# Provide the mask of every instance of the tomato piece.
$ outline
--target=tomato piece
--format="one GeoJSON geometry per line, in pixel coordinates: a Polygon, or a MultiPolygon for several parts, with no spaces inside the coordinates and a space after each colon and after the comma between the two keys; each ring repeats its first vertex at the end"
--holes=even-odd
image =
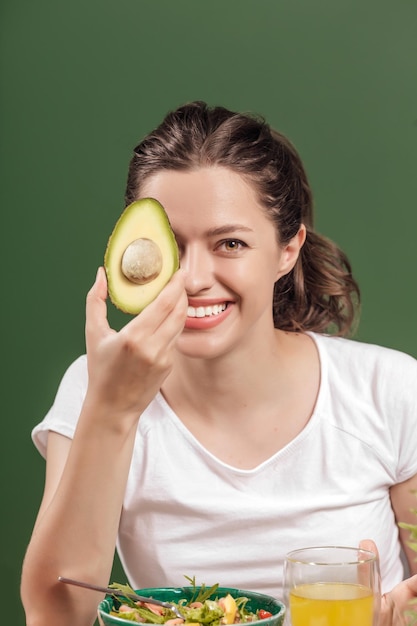
{"type": "Polygon", "coordinates": [[[263,609],[259,609],[258,613],[258,617],[261,619],[266,619],[270,617],[272,617],[272,613],[263,609]]]}

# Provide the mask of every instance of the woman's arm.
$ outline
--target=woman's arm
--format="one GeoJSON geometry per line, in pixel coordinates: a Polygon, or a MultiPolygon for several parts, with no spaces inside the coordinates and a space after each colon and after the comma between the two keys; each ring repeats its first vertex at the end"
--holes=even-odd
{"type": "MultiPolygon", "coordinates": [[[[413,524],[417,524],[417,516],[410,509],[417,509],[417,475],[409,479],[392,487],[390,491],[391,501],[397,522],[401,522],[413,524]]],[[[411,574],[417,574],[417,553],[410,548],[408,544],[409,540],[409,531],[405,529],[400,528],[400,537],[403,549],[406,556],[411,574]]]]}
{"type": "Polygon", "coordinates": [[[92,626],[96,616],[96,609],[100,596],[92,592],[64,585],[57,580],[60,575],[107,585],[111,571],[121,511],[139,417],[158,391],[171,368],[173,347],[184,326],[187,303],[181,274],[177,273],[156,300],[118,333],[109,328],[106,315],[107,287],[102,268],[87,298],[86,317],[86,335],[89,384],[73,441],[54,433],[48,436],[47,467],[44,495],[23,567],[21,592],[28,626],[41,626],[58,623],[62,626],[92,626]]]}
{"type": "MultiPolygon", "coordinates": [[[[400,528],[400,534],[403,547],[405,553],[409,564],[410,573],[415,574],[400,583],[393,590],[383,595],[381,603],[381,613],[379,622],[379,626],[403,626],[408,623],[405,613],[412,608],[417,609],[417,605],[410,605],[411,601],[417,598],[417,565],[416,560],[417,554],[408,546],[409,536],[409,532],[400,528]]],[[[417,488],[417,475],[408,480],[394,486],[391,489],[390,495],[397,522],[416,523],[416,518],[415,514],[411,512],[411,508],[416,508],[416,495],[414,492],[417,488]]],[[[375,543],[366,541],[362,543],[364,548],[367,544],[370,549],[376,549],[375,543]]]]}

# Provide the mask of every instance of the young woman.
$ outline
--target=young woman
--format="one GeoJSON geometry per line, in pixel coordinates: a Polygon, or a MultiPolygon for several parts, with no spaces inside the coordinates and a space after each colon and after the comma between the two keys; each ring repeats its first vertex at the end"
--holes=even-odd
{"type": "Polygon", "coordinates": [[[417,576],[402,582],[401,542],[413,574],[417,566],[396,521],[412,521],[413,488],[417,488],[417,361],[401,352],[345,339],[354,322],[359,290],[346,257],[334,244],[313,231],[311,191],[300,159],[290,142],[258,118],[195,102],[168,114],[162,124],[136,147],[130,166],[125,203],[144,197],[155,197],[165,207],[180,247],[181,267],[157,298],[118,333],[109,327],[106,316],[107,281],[102,267],[86,300],[86,353],[69,366],[48,415],[33,431],[34,442],[47,460],[45,492],[23,568],[22,595],[29,626],[50,624],[92,626],[100,595],[57,582],[59,575],[107,585],[116,547],[133,588],[185,584],[184,575],[196,576],[197,582],[252,589],[282,597],[282,564],[286,551],[314,544],[356,545],[370,537],[378,545],[385,596],[381,623],[392,623],[393,608],[401,610],[417,592],[417,576]]]}

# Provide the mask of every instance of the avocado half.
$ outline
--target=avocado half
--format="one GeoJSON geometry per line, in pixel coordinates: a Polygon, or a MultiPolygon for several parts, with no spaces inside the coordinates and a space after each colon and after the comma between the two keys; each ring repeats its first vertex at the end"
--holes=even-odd
{"type": "Polygon", "coordinates": [[[132,203],[123,212],[118,220],[108,241],[104,259],[104,266],[107,277],[109,297],[115,306],[125,313],[138,314],[156,297],[179,267],[179,253],[177,243],[164,208],[158,201],[152,198],[143,198],[132,203]]]}

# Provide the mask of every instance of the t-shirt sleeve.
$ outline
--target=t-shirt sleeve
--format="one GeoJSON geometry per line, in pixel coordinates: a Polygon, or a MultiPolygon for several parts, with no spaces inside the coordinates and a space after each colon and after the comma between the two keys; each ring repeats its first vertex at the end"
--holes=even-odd
{"type": "Polygon", "coordinates": [[[87,368],[87,360],[85,355],[82,355],[71,364],[66,371],[59,385],[53,404],[44,418],[38,425],[34,427],[31,434],[33,442],[40,453],[45,457],[47,444],[48,432],[53,431],[70,438],[73,437],[77,423],[84,400],[86,392],[88,379],[87,368]]]}
{"type": "Polygon", "coordinates": [[[321,409],[327,411],[329,421],[336,427],[364,444],[364,450],[369,449],[371,456],[377,457],[385,472],[386,484],[391,486],[403,482],[417,474],[417,359],[407,353],[391,348],[338,337],[314,335],[319,346],[322,366],[322,387],[326,393],[325,384],[328,380],[327,396],[322,392],[322,400],[321,409]]]}
{"type": "Polygon", "coordinates": [[[391,433],[392,441],[397,460],[396,469],[396,482],[402,482],[417,474],[417,360],[405,353],[392,353],[390,377],[386,374],[380,382],[387,392],[386,402],[388,409],[389,428],[391,433]]]}

